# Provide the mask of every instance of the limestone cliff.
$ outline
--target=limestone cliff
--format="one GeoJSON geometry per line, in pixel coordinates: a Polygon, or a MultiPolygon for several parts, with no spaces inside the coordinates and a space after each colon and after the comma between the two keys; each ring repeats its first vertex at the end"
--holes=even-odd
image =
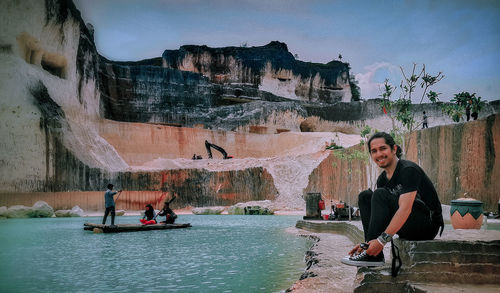
{"type": "Polygon", "coordinates": [[[162,55],[164,67],[177,69],[185,71],[198,72],[209,78],[212,82],[220,84],[236,84],[242,87],[252,87],[294,100],[299,100],[312,102],[333,103],[341,101],[350,102],[352,97],[349,82],[349,64],[338,61],[332,61],[327,64],[322,64],[299,61],[289,52],[286,44],[274,41],[264,46],[256,47],[235,47],[213,48],[205,46],[197,46],[189,45],[183,46],[178,50],[166,50],[162,55]]]}
{"type": "Polygon", "coordinates": [[[117,121],[160,123],[190,127],[201,125],[206,128],[230,130],[245,129],[252,125],[269,126],[274,129],[279,128],[298,131],[303,118],[309,116],[306,106],[337,103],[341,101],[350,101],[350,91],[348,79],[348,64],[336,61],[326,64],[315,64],[298,61],[289,53],[285,44],[277,42],[261,47],[244,48],[238,47],[212,48],[204,46],[184,46],[177,50],[166,50],[161,59],[156,58],[135,62],[114,62],[101,57],[99,86],[101,90],[101,98],[104,109],[104,117],[117,121]],[[278,117],[294,115],[297,119],[285,122],[278,117]]]}
{"type": "MultiPolygon", "coordinates": [[[[92,34],[83,22],[79,12],[71,1],[2,1],[0,24],[2,28],[0,32],[0,86],[2,97],[0,104],[1,117],[0,132],[3,141],[0,154],[0,191],[36,191],[65,189],[68,180],[73,182],[75,173],[87,173],[87,180],[92,170],[99,170],[96,175],[124,168],[126,165],[111,145],[98,135],[98,125],[101,121],[98,89],[95,82],[97,75],[97,55],[92,34]]],[[[92,186],[90,178],[83,184],[92,186]]]]}

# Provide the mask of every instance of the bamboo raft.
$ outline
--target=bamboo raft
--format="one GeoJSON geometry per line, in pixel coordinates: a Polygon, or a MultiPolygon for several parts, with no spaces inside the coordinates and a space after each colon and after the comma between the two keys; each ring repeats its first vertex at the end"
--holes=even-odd
{"type": "Polygon", "coordinates": [[[88,230],[96,232],[110,233],[127,232],[144,231],[157,230],[172,229],[176,229],[192,227],[190,223],[178,224],[154,224],[150,225],[136,224],[120,224],[112,226],[108,225],[89,223],[84,223],[84,230],[88,230]]]}

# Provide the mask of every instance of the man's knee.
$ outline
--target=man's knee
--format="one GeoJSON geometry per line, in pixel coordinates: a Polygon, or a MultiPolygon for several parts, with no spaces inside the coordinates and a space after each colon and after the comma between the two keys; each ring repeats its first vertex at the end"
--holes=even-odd
{"type": "Polygon", "coordinates": [[[365,203],[370,203],[373,192],[372,193],[371,189],[369,189],[361,192],[358,196],[358,206],[360,206],[364,204],[365,203]]]}
{"type": "Polygon", "coordinates": [[[375,198],[379,199],[380,198],[385,198],[392,195],[390,193],[387,189],[383,188],[377,188],[373,193],[372,197],[375,198]]]}
{"type": "Polygon", "coordinates": [[[393,208],[397,208],[398,202],[398,197],[389,192],[387,189],[383,188],[378,188],[373,192],[372,199],[372,205],[375,203],[382,203],[389,206],[393,208]]]}

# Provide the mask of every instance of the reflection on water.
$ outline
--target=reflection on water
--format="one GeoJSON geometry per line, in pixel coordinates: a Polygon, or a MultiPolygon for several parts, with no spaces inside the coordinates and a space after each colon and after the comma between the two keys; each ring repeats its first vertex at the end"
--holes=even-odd
{"type": "MultiPolygon", "coordinates": [[[[300,216],[207,216],[179,215],[178,223],[190,222],[194,227],[186,229],[149,231],[111,234],[97,234],[83,230],[83,222],[99,222],[101,218],[0,219],[0,292],[141,292],[276,292],[291,286],[298,279],[304,268],[303,255],[309,244],[306,239],[285,232],[285,228],[293,226],[300,216]]],[[[138,223],[138,217],[117,217],[117,223],[138,223]]]]}

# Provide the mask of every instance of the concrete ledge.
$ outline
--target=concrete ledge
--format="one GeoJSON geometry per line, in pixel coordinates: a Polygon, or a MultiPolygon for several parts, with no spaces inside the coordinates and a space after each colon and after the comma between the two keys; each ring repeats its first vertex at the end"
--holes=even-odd
{"type": "Polygon", "coordinates": [[[296,228],[302,229],[314,232],[321,233],[330,233],[341,234],[347,236],[351,241],[355,243],[361,243],[364,239],[364,233],[360,227],[361,223],[360,221],[353,221],[349,222],[343,221],[336,221],[314,220],[299,220],[296,224],[296,228]]]}
{"type": "MultiPolygon", "coordinates": [[[[489,292],[493,289],[500,291],[500,235],[500,231],[490,230],[445,230],[442,237],[429,241],[410,241],[398,238],[394,240],[395,245],[399,247],[402,266],[397,277],[392,277],[390,264],[382,267],[375,268],[359,267],[355,281],[354,292],[432,292],[433,288],[439,288],[461,284],[478,289],[477,292],[489,292]]],[[[298,220],[295,228],[321,233],[332,233],[345,235],[356,244],[364,240],[361,221],[316,221],[298,220]]]]}

